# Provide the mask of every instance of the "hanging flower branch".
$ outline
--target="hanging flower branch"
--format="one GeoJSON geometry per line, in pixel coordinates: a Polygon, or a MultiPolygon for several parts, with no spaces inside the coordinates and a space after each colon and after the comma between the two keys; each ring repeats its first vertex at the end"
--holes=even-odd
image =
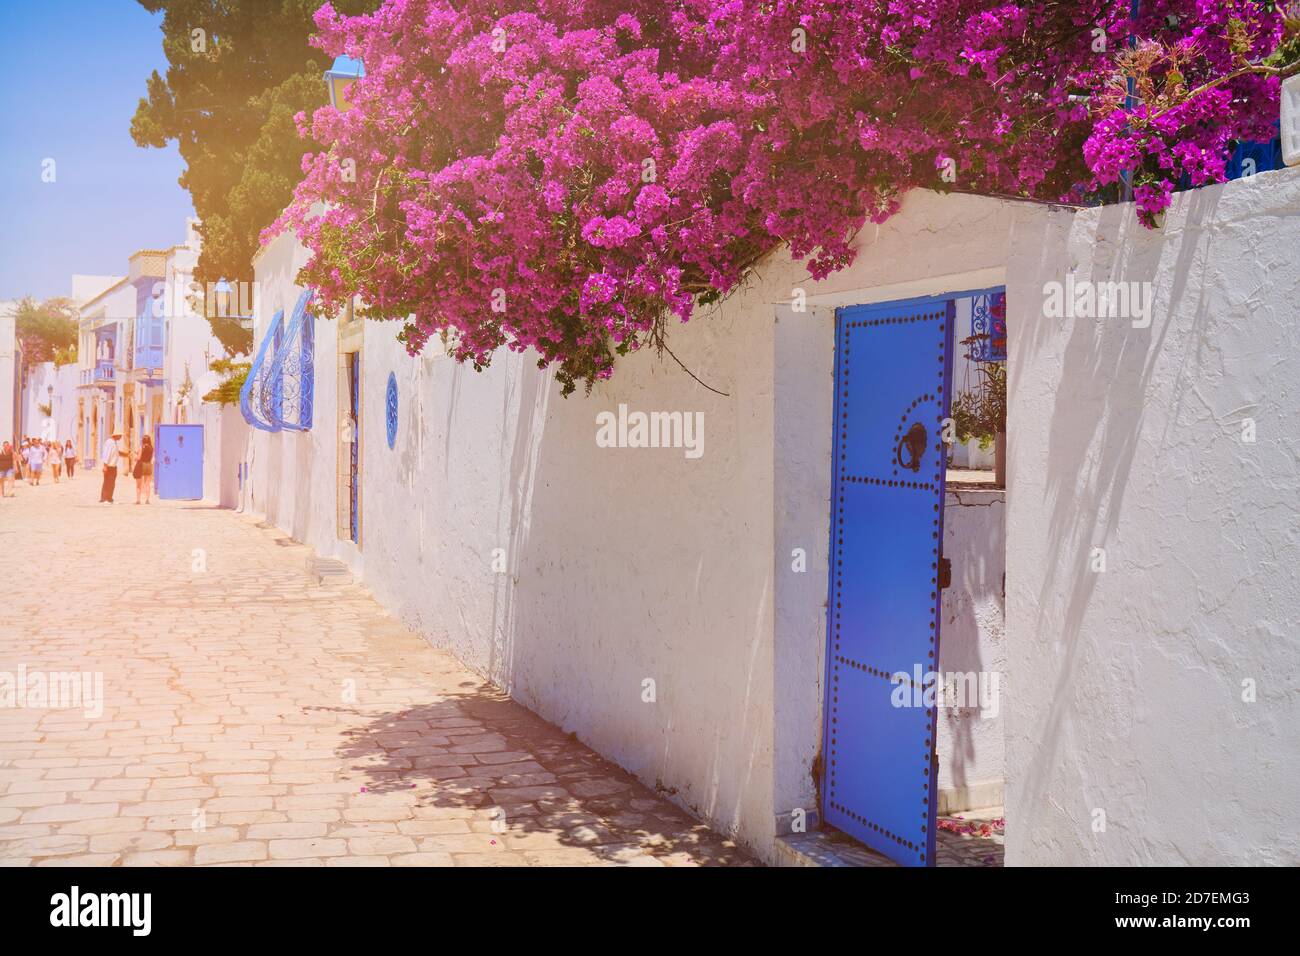
{"type": "Polygon", "coordinates": [[[857,0],[462,0],[388,0],[371,16],[340,17],[326,4],[316,16],[321,48],[365,60],[366,74],[350,90],[351,110],[320,109],[298,124],[330,149],[304,159],[304,180],[273,231],[291,226],[312,252],[300,281],[318,290],[322,308],[332,312],[357,293],[372,315],[405,321],[401,338],[413,354],[438,335],[457,358],[483,368],[497,349],[534,350],[542,367],[554,365],[566,393],[610,376],[617,356],[642,347],[663,347],[670,323],[731,292],[763,257],[783,243],[819,279],[853,261],[852,239],[866,222],[890,218],[906,191],[917,186],[1076,202],[1116,195],[1120,174],[1137,173],[1140,205],[1148,221],[1183,175],[1199,183],[1221,178],[1229,142],[1268,134],[1277,112],[1278,74],[1235,72],[1279,45],[1285,19],[1270,3],[1197,0],[1145,0],[1138,20],[1129,20],[1129,0],[1048,0],[991,4],[984,0],[914,0],[904,5],[857,0]],[[1137,75],[1135,98],[1117,98],[1118,76],[1137,75]]]}

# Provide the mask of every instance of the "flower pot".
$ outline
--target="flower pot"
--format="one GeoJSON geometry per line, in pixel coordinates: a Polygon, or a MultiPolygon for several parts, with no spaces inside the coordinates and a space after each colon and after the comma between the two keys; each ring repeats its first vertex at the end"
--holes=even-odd
{"type": "Polygon", "coordinates": [[[1300,166],[1300,74],[1289,77],[1282,83],[1280,95],[1280,132],[1284,162],[1289,166],[1300,166]]]}
{"type": "Polygon", "coordinates": [[[995,459],[995,483],[998,488],[1006,488],[1006,432],[998,432],[995,437],[994,445],[995,459]]]}

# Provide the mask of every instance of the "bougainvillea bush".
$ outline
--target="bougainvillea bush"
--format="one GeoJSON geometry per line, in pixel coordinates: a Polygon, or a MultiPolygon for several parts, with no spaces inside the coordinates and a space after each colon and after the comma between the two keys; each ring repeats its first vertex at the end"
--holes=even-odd
{"type": "Polygon", "coordinates": [[[315,17],[323,50],[364,60],[367,74],[351,88],[352,109],[323,108],[298,122],[329,151],[308,156],[294,201],[271,231],[292,227],[312,252],[301,278],[330,310],[358,294],[371,315],[403,320],[402,338],[413,353],[440,335],[459,359],[485,366],[496,349],[535,350],[542,366],[555,365],[565,392],[610,376],[617,355],[648,345],[666,348],[667,326],[734,289],[761,258],[783,243],[820,278],[853,260],[852,238],[865,222],[887,220],[909,188],[926,187],[1075,202],[1119,197],[1122,180],[1130,176],[1143,218],[1152,223],[1180,179],[1196,184],[1222,179],[1231,141],[1272,136],[1282,67],[1262,63],[1283,41],[1288,22],[1272,3],[1225,0],[1145,0],[1131,22],[1129,0],[1066,0],[1030,3],[929,0],[388,0],[374,15],[342,17],[326,4],[315,17]]]}

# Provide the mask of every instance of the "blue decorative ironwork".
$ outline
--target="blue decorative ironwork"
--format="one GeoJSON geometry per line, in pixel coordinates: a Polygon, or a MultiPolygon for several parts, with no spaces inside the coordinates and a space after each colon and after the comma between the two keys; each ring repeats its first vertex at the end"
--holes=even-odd
{"type": "Polygon", "coordinates": [[[313,420],[314,376],[314,318],[308,308],[314,290],[306,290],[299,298],[282,340],[278,343],[269,373],[271,399],[267,410],[269,418],[280,429],[306,431],[311,429],[313,420]]]}
{"type": "Polygon", "coordinates": [[[398,396],[397,385],[394,373],[390,372],[387,383],[386,394],[386,426],[387,444],[390,449],[394,448],[397,434],[398,418],[398,396]]]}
{"type": "Polygon", "coordinates": [[[308,290],[300,296],[286,328],[282,310],[276,312],[240,392],[240,407],[245,420],[254,427],[268,432],[311,430],[313,419],[314,380],[314,316],[307,310],[314,291],[308,290]]]}
{"type": "Polygon", "coordinates": [[[240,409],[245,420],[252,426],[261,430],[271,432],[280,430],[266,413],[269,384],[269,368],[266,363],[268,351],[281,331],[283,319],[283,310],[278,310],[272,319],[270,328],[264,337],[240,391],[240,409]]]}
{"type": "Polygon", "coordinates": [[[972,297],[970,355],[972,361],[1007,361],[1007,337],[1005,292],[978,293],[972,297]]]}

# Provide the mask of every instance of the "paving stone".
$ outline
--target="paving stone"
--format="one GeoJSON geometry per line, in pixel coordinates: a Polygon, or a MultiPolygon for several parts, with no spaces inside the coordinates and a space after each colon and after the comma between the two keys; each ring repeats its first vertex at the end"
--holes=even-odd
{"type": "Polygon", "coordinates": [[[301,548],[276,545],[283,536],[232,512],[161,500],[146,508],[94,509],[99,483],[91,479],[17,488],[18,497],[1,502],[5,529],[21,540],[41,540],[59,557],[28,578],[6,581],[6,626],[0,633],[0,660],[19,660],[31,670],[82,670],[104,674],[103,716],[89,719],[82,711],[0,709],[0,865],[141,866],[337,866],[712,865],[750,862],[733,844],[694,822],[621,770],[517,704],[396,620],[344,576],[313,583],[301,548]],[[145,540],[150,546],[133,550],[132,586],[102,572],[104,540],[145,540]],[[78,594],[54,630],[45,625],[50,594],[78,594]],[[207,572],[191,572],[195,548],[207,552],[207,572]],[[359,691],[357,704],[342,699],[348,681],[359,691]]]}

